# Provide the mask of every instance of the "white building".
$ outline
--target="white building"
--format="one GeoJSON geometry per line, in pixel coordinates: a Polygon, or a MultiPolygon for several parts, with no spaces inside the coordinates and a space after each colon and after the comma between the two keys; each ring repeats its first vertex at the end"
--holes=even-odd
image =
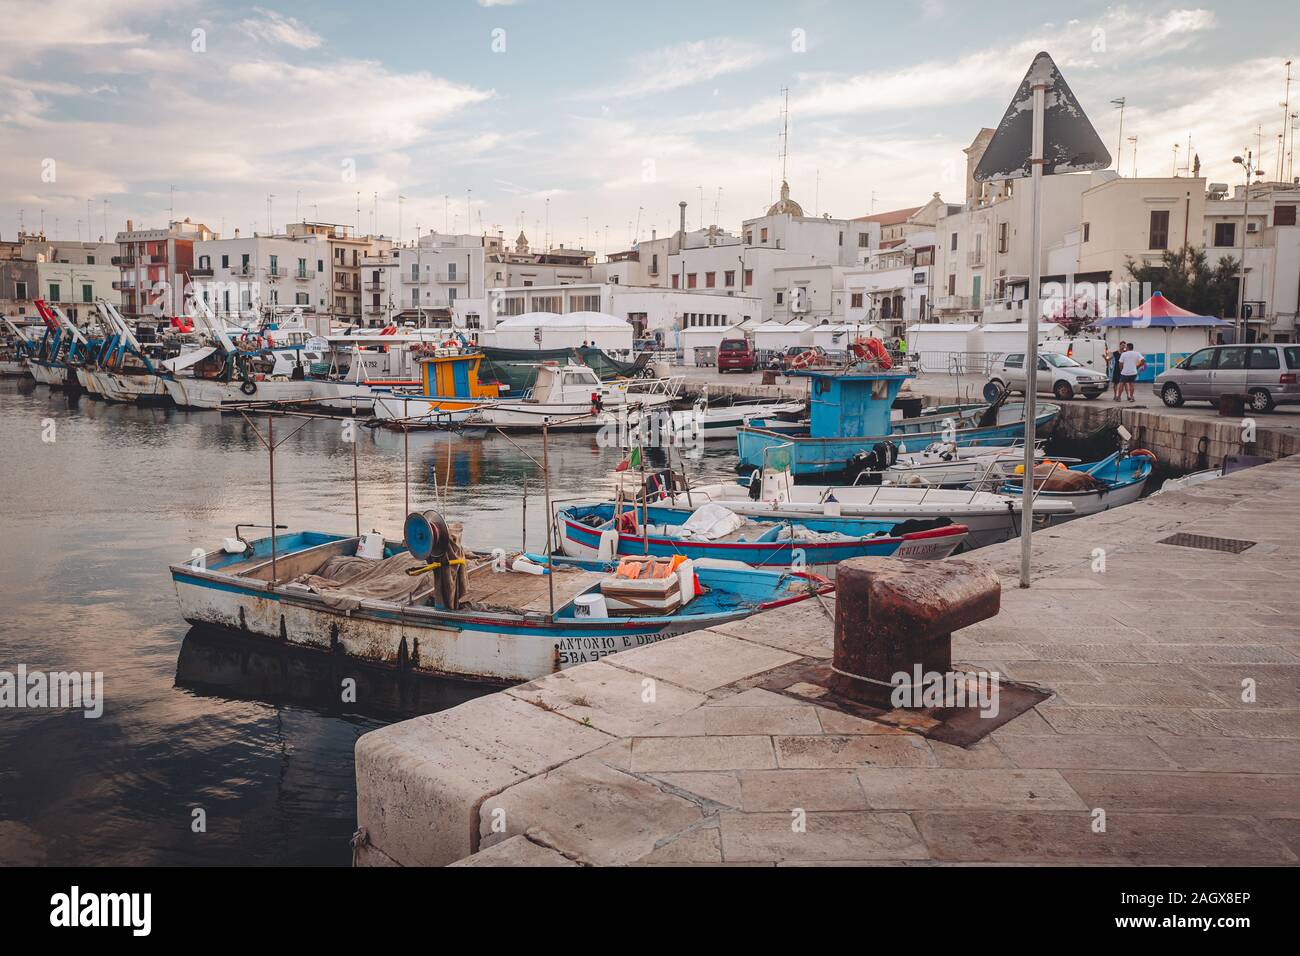
{"type": "Polygon", "coordinates": [[[242,236],[237,229],[233,238],[200,240],[194,243],[194,266],[191,271],[194,289],[217,315],[234,324],[253,315],[264,316],[301,312],[305,324],[324,334],[329,333],[331,247],[326,237],[313,235],[295,239],[285,235],[262,235],[242,236]]]}

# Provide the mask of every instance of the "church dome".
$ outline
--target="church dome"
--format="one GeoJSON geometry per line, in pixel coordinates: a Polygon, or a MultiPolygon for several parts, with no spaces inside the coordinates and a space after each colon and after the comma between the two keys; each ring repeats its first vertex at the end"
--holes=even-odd
{"type": "Polygon", "coordinates": [[[768,216],[787,214],[800,217],[805,216],[802,207],[795,201],[790,198],[790,190],[787,182],[782,182],[780,199],[770,207],[767,212],[768,216]]]}

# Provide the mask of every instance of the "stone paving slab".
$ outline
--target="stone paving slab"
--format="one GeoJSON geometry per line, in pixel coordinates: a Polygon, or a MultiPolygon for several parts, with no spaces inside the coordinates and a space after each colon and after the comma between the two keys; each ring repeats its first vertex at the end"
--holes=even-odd
{"type": "Polygon", "coordinates": [[[1300,464],[1288,460],[1036,533],[1034,588],[1019,590],[1016,541],[977,552],[1003,579],[1003,614],[954,634],[954,661],[983,663],[1053,695],[967,749],[927,740],[890,715],[871,721],[757,686],[784,688],[780,676],[828,661],[833,621],[812,601],[620,654],[463,707],[367,734],[358,745],[358,816],[371,841],[358,856],[403,864],[444,863],[464,856],[486,863],[683,865],[1300,864],[1300,627],[1300,464]],[[1177,531],[1220,534],[1261,542],[1237,556],[1161,545],[1156,540],[1177,531]],[[1106,550],[1106,572],[1091,570],[1095,547],[1106,550]],[[658,695],[653,709],[640,700],[648,679],[658,695]]]}

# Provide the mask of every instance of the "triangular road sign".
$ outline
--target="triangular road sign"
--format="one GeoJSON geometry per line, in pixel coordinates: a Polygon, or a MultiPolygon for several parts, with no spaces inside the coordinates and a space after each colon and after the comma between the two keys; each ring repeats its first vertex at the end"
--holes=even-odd
{"type": "Polygon", "coordinates": [[[1044,175],[1109,168],[1111,157],[1050,55],[1040,51],[1036,56],[978,164],[974,176],[977,183],[1030,177],[1033,118],[1033,86],[1040,81],[1046,84],[1044,112],[1044,175]]]}

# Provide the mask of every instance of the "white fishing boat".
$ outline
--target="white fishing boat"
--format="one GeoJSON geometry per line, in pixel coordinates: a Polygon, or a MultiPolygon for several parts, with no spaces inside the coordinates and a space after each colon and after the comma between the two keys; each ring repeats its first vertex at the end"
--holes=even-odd
{"type": "Polygon", "coordinates": [[[659,409],[667,409],[675,399],[680,379],[636,380],[602,382],[590,367],[574,364],[561,366],[548,364],[538,367],[536,382],[527,395],[519,399],[505,399],[482,403],[465,418],[466,426],[493,427],[505,430],[539,430],[546,426],[552,430],[589,431],[612,425],[635,425],[639,415],[659,409]]]}
{"type": "Polygon", "coordinates": [[[767,423],[794,422],[805,412],[804,401],[766,402],[740,402],[728,405],[710,405],[706,392],[690,409],[652,412],[650,416],[651,422],[662,431],[666,428],[679,438],[687,440],[697,438],[705,440],[734,439],[740,427],[746,426],[755,421],[763,421],[767,423]]]}
{"type": "MultiPolygon", "coordinates": [[[[959,446],[954,442],[935,442],[920,452],[901,452],[894,463],[881,471],[882,481],[898,485],[930,485],[942,487],[978,487],[980,491],[994,488],[1024,462],[1024,443],[999,446],[959,446]]],[[[1040,444],[1035,450],[1035,461],[1042,461],[1045,453],[1040,444]]]]}
{"type": "Polygon", "coordinates": [[[426,674],[503,683],[525,681],[675,635],[736,620],[832,590],[828,581],[806,572],[757,570],[733,561],[666,562],[660,573],[631,576],[615,563],[533,555],[479,554],[465,551],[434,512],[408,515],[405,542],[386,540],[378,534],[348,537],[316,532],[284,533],[249,543],[238,536],[198,559],[169,567],[183,617],[192,624],[235,629],[247,635],[426,674]]]}
{"type": "MultiPolygon", "coordinates": [[[[946,518],[969,529],[967,547],[976,548],[1007,540],[1020,533],[1022,504],[1019,497],[993,492],[879,484],[836,486],[795,484],[781,446],[769,451],[769,465],[746,485],[734,481],[690,487],[690,501],[696,505],[704,501],[717,502],[738,513],[757,516],[852,517],[897,523],[909,518],[922,519],[946,518]]],[[[1069,501],[1043,501],[1039,495],[1034,502],[1035,525],[1044,524],[1051,518],[1072,515],[1075,507],[1069,501]]],[[[676,504],[685,500],[683,492],[672,492],[676,504]]]]}

